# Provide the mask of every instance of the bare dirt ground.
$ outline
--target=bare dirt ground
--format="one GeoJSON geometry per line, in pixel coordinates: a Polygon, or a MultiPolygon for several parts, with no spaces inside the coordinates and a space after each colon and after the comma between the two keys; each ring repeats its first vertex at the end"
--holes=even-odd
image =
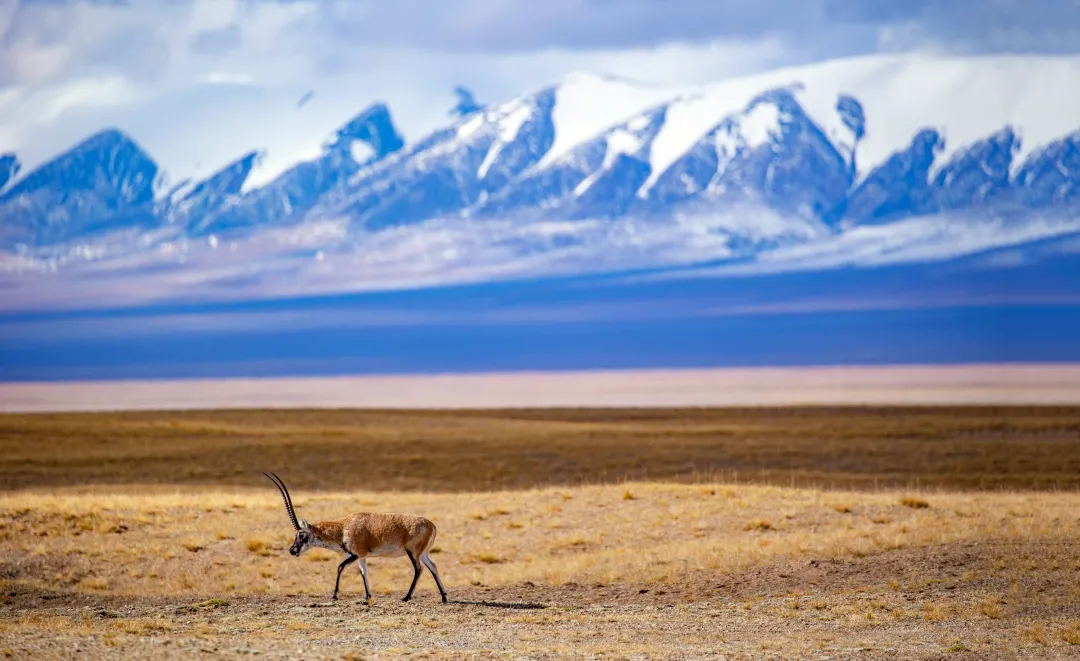
{"type": "MultiPolygon", "coordinates": [[[[10,590],[0,614],[13,625],[5,627],[4,653],[18,658],[32,650],[34,658],[436,658],[500,659],[504,658],[837,659],[1076,659],[1080,632],[1080,606],[1075,581],[1061,582],[1075,567],[1053,572],[995,567],[994,555],[1015,556],[1017,548],[975,542],[894,551],[872,557],[784,562],[732,573],[696,572],[670,584],[516,585],[454,588],[451,603],[441,604],[431,589],[404,605],[395,594],[379,598],[371,608],[354,594],[335,603],[293,593],[220,599],[209,593],[179,597],[132,597],[10,590]]],[[[1075,549],[1043,545],[1026,549],[1031,556],[1075,556],[1075,549]]]]}
{"type": "Polygon", "coordinates": [[[260,411],[0,416],[0,653],[10,658],[531,659],[1080,659],[1080,495],[1074,481],[1080,453],[1080,409],[994,408],[448,412],[260,411]],[[400,602],[411,576],[404,559],[371,560],[373,606],[363,604],[361,576],[351,568],[343,576],[341,601],[328,602],[339,557],[318,549],[298,559],[289,556],[290,529],[277,493],[259,470],[276,470],[290,486],[300,516],[314,521],[358,510],[417,512],[438,525],[435,558],[452,601],[440,604],[431,576],[423,575],[412,603],[400,602]],[[657,473],[625,481],[626,467],[653,466],[657,473]],[[739,468],[737,472],[701,470],[711,462],[739,468]]]}

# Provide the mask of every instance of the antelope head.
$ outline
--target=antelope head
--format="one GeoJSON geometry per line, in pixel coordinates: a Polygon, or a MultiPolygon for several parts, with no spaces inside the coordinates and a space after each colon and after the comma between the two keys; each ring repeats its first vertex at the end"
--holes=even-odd
{"type": "Polygon", "coordinates": [[[317,540],[310,526],[306,520],[298,521],[294,509],[289,493],[282,480],[275,474],[264,473],[277,487],[282,496],[287,514],[296,533],[294,540],[289,551],[291,555],[297,556],[316,545],[317,540]]]}

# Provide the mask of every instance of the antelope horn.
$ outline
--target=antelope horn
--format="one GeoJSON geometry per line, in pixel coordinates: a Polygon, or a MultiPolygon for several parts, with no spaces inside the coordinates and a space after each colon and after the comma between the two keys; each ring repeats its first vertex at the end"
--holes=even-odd
{"type": "Polygon", "coordinates": [[[281,493],[287,513],[295,530],[300,530],[300,526],[298,522],[295,514],[290,496],[281,478],[274,474],[268,474],[264,472],[263,474],[267,476],[278,488],[281,493]]]}

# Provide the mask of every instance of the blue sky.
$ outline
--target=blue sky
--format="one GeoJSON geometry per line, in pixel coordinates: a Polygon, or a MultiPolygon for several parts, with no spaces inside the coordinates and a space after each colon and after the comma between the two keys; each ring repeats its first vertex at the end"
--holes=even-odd
{"type": "MultiPolygon", "coordinates": [[[[273,117],[272,123],[252,129],[252,142],[263,132],[291,130],[293,115],[270,114],[271,108],[294,108],[297,100],[311,91],[315,102],[294,118],[327,133],[371,101],[387,101],[407,138],[414,138],[445,122],[455,83],[471,87],[481,101],[502,99],[554,82],[572,70],[589,70],[667,84],[693,84],[780,66],[864,53],[914,50],[958,52],[1068,52],[1080,50],[1080,0],[543,0],[0,0],[0,151],[15,151],[31,167],[105,125],[120,125],[163,161],[193,158],[183,150],[198,136],[203,144],[226,143],[224,134],[254,116],[273,117]]],[[[208,163],[193,166],[206,175],[227,155],[207,154],[208,163]]]]}

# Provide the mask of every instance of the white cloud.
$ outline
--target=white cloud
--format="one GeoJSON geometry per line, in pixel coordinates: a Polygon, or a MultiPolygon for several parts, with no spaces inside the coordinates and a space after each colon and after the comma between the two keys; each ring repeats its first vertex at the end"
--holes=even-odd
{"type": "Polygon", "coordinates": [[[233,85],[256,86],[255,80],[250,76],[243,74],[237,74],[220,71],[213,71],[199,76],[197,81],[213,84],[233,85]]]}
{"type": "MultiPolygon", "coordinates": [[[[289,5],[260,13],[244,27],[244,44],[229,54],[210,58],[188,52],[186,37],[173,37],[168,66],[154,80],[118,72],[104,76],[87,73],[65,79],[9,86],[0,93],[20,101],[0,104],[0,151],[17,151],[27,171],[93,132],[112,125],[125,130],[165,168],[173,182],[183,178],[205,176],[251,149],[267,150],[266,167],[274,170],[317,152],[327,135],[372,102],[385,101],[406,138],[413,140],[450,121],[447,112],[455,104],[452,87],[459,82],[475,90],[481,102],[506,99],[559,81],[572,70],[586,70],[655,82],[689,85],[768,67],[782,54],[778,42],[671,45],[653,49],[574,51],[561,50],[506,54],[446,53],[408,49],[356,47],[338,58],[336,68],[323,67],[316,35],[303,36],[304,15],[297,6],[289,5]],[[315,94],[299,109],[296,102],[310,90],[315,94]]],[[[189,36],[192,30],[177,26],[177,31],[189,36]]]]}
{"type": "Polygon", "coordinates": [[[137,97],[137,93],[128,81],[118,76],[110,76],[98,78],[78,80],[64,86],[55,87],[50,90],[51,94],[38,95],[41,101],[37,116],[38,121],[45,123],[53,122],[62,116],[67,110],[86,108],[118,106],[129,104],[137,97]]]}

